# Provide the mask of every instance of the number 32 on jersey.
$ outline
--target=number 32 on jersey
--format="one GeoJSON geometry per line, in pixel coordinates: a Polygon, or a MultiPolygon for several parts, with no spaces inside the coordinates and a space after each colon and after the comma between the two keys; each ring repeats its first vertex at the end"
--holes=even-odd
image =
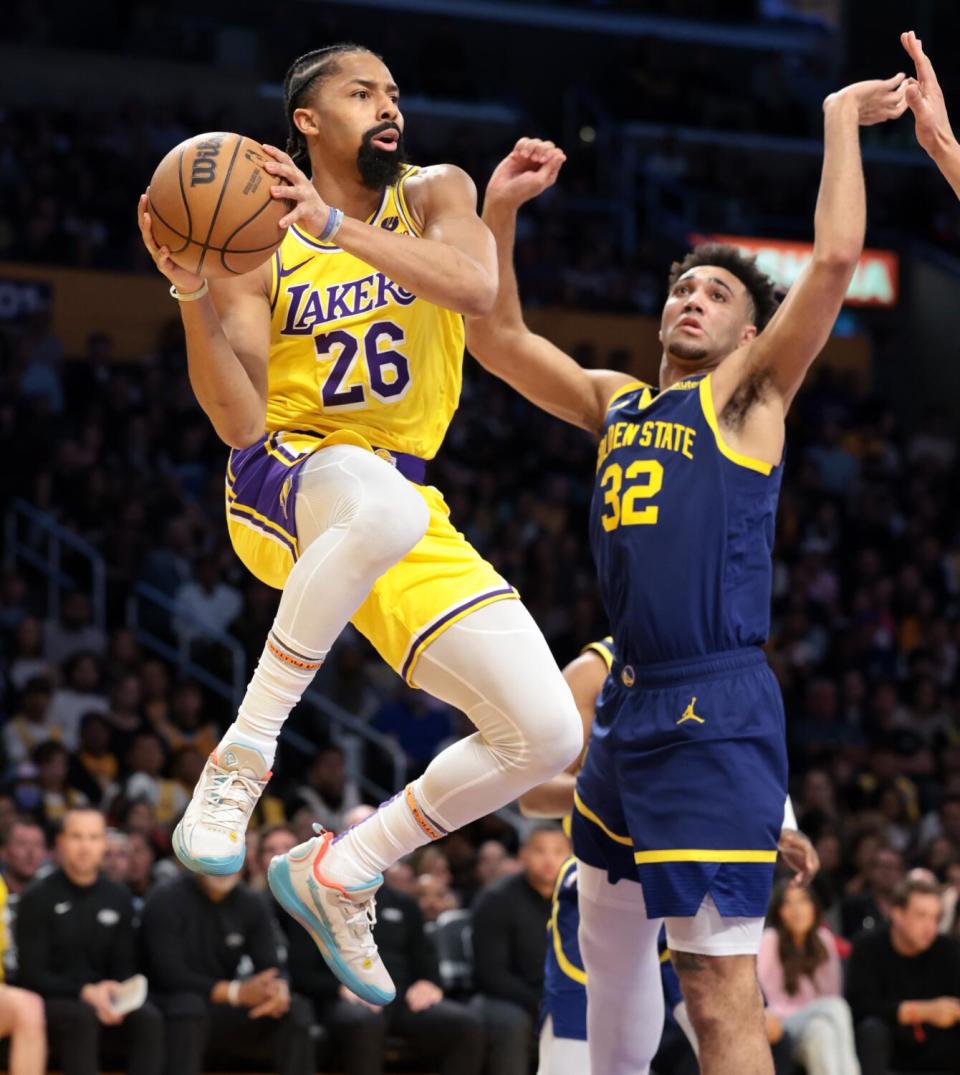
{"type": "Polygon", "coordinates": [[[325,410],[358,410],[367,407],[374,399],[386,405],[397,402],[406,394],[411,382],[408,359],[397,348],[405,342],[404,329],[390,321],[382,320],[369,325],[359,338],[347,329],[337,329],[314,336],[318,361],[333,362],[320,388],[321,401],[325,410]],[[365,369],[365,375],[358,383],[355,376],[359,362],[365,369]]]}
{"type": "Polygon", "coordinates": [[[652,504],[640,507],[640,502],[655,497],[662,488],[664,467],[657,459],[640,459],[629,463],[626,468],[615,462],[609,463],[604,470],[599,484],[603,494],[603,508],[601,519],[604,530],[610,532],[621,526],[640,525],[654,525],[658,522],[659,507],[652,504]]]}

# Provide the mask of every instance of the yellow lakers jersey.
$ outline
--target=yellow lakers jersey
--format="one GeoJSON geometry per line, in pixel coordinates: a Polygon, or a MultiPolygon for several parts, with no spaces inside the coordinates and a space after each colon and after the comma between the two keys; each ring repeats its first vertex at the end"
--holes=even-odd
{"type": "MultiPolygon", "coordinates": [[[[359,434],[373,446],[429,459],[438,451],[460,398],[464,333],[462,316],[422,300],[358,258],[329,243],[322,243],[293,225],[272,259],[272,318],[266,425],[267,431],[301,430],[327,435],[345,428],[359,434]]],[[[385,190],[379,207],[367,223],[416,240],[418,233],[404,198],[404,182],[419,170],[409,165],[395,184],[385,190]]]]}

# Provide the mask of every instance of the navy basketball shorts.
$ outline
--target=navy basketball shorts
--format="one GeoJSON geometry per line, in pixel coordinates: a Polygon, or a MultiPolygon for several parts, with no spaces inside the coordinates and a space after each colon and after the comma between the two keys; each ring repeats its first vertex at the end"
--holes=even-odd
{"type": "Polygon", "coordinates": [[[633,667],[616,663],[601,695],[585,762],[578,779],[573,818],[574,851],[580,861],[606,871],[611,884],[623,879],[641,882],[648,918],[694,917],[709,894],[721,917],[762,918],[767,912],[787,791],[787,766],[784,711],[779,687],[762,651],[748,647],[690,661],[633,667]]]}

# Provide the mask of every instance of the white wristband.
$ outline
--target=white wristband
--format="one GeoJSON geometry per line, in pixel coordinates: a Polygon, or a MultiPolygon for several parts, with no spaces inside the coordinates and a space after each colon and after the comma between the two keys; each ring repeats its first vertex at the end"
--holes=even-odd
{"type": "Polygon", "coordinates": [[[227,993],[227,999],[229,1006],[238,1007],[240,1002],[239,997],[241,986],[240,980],[234,979],[229,983],[227,993]]]}
{"type": "Polygon", "coordinates": [[[172,297],[179,302],[188,302],[198,300],[207,294],[209,289],[208,282],[205,277],[200,288],[192,292],[186,293],[179,292],[175,285],[171,285],[169,290],[172,297]]]}

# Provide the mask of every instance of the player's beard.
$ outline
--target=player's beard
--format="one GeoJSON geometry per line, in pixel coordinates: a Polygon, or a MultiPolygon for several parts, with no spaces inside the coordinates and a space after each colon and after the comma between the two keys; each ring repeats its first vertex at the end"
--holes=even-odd
{"type": "Polygon", "coordinates": [[[709,351],[703,346],[680,341],[672,343],[669,349],[671,355],[682,360],[692,362],[701,362],[709,357],[709,351]]]}
{"type": "Polygon", "coordinates": [[[381,191],[396,181],[406,163],[405,151],[402,132],[396,124],[387,121],[366,132],[363,136],[357,159],[357,168],[364,187],[376,191],[381,191]],[[391,151],[382,150],[373,145],[373,139],[387,130],[395,130],[399,133],[395,149],[391,151]]]}

